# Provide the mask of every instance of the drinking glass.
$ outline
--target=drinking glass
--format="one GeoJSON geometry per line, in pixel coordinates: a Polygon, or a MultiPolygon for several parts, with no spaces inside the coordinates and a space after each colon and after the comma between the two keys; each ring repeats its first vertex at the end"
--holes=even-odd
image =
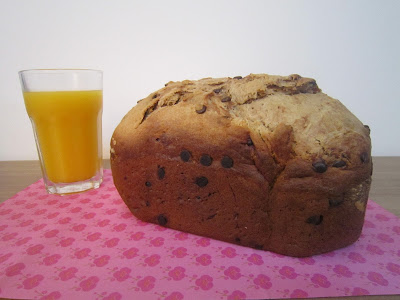
{"type": "Polygon", "coordinates": [[[48,193],[57,194],[66,194],[79,192],[99,187],[102,181],[103,174],[102,161],[102,104],[103,100],[102,85],[102,71],[83,69],[37,69],[20,71],[19,74],[26,110],[31,121],[46,189],[48,193]]]}

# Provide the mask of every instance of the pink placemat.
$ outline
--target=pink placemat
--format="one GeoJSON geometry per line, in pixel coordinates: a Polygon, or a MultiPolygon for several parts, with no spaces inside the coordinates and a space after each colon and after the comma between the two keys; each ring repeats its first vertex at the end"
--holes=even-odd
{"type": "Polygon", "coordinates": [[[303,259],[287,257],[267,252],[246,248],[172,230],[139,221],[132,215],[119,196],[112,182],[111,172],[106,169],[104,182],[100,189],[70,196],[47,195],[41,179],[0,205],[0,297],[39,299],[205,299],[303,298],[354,295],[367,295],[400,294],[400,219],[369,200],[363,233],[359,241],[350,247],[326,254],[303,259]]]}

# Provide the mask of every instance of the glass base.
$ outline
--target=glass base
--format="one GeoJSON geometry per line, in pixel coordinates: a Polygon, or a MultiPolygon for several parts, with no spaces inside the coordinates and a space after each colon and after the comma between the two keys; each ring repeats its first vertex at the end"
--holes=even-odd
{"type": "Polygon", "coordinates": [[[96,175],[89,179],[83,181],[68,183],[56,183],[52,182],[44,177],[44,181],[46,189],[49,194],[54,194],[65,195],[69,194],[78,193],[89,190],[99,188],[102,182],[103,178],[103,171],[101,168],[96,175]]]}

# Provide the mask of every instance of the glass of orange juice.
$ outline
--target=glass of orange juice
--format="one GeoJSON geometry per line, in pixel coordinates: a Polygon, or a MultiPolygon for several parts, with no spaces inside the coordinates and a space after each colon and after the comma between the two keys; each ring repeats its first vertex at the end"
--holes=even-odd
{"type": "Polygon", "coordinates": [[[103,178],[102,159],[102,71],[83,69],[38,69],[20,71],[19,73],[26,109],[32,124],[46,189],[50,194],[67,194],[79,192],[99,187],[103,178]]]}

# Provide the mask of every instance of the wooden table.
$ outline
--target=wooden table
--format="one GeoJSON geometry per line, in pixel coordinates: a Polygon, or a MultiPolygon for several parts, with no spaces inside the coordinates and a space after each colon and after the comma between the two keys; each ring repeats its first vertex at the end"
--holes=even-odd
{"type": "MultiPolygon", "coordinates": [[[[370,194],[370,198],[389,211],[400,217],[400,157],[373,157],[374,168],[372,184],[370,194]]],[[[0,203],[6,200],[24,188],[38,180],[42,177],[39,162],[37,161],[0,161],[0,203]]],[[[329,298],[312,298],[315,299],[338,299],[342,300],[349,299],[367,299],[371,300],[386,299],[400,299],[400,295],[393,295],[389,296],[373,296],[351,297],[329,298]]],[[[110,168],[109,160],[104,160],[104,168],[110,168]]]]}
{"type": "MultiPolygon", "coordinates": [[[[42,175],[40,166],[39,161],[0,161],[0,203],[8,199],[14,195],[21,190],[40,179],[42,175]]],[[[110,168],[110,164],[109,160],[104,160],[103,163],[104,168],[110,168]]]]}

